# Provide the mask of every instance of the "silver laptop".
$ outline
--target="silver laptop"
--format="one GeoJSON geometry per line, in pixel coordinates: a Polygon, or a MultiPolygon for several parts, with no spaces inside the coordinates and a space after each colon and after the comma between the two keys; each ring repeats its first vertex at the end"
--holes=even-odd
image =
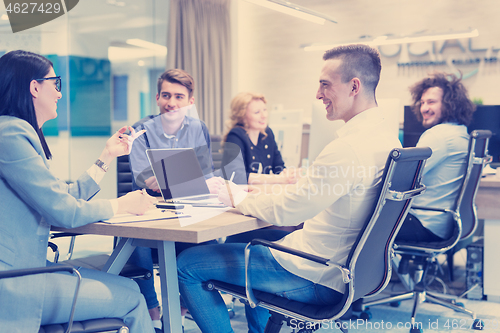
{"type": "Polygon", "coordinates": [[[146,152],[154,175],[160,188],[164,202],[182,202],[208,200],[212,200],[218,197],[216,194],[210,194],[207,184],[195,152],[193,148],[173,148],[169,149],[147,149],[146,152]]]}

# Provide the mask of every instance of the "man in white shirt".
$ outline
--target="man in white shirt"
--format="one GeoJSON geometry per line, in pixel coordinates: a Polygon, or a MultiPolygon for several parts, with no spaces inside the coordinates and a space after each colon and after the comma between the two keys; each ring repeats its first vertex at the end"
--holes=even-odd
{"type": "MultiPolygon", "coordinates": [[[[251,215],[275,225],[284,226],[297,225],[304,222],[303,229],[294,231],[281,240],[281,244],[343,264],[355,240],[373,205],[387,158],[391,149],[401,146],[397,137],[385,129],[383,112],[377,106],[375,90],[379,80],[381,67],[380,56],[376,50],[365,45],[349,45],[335,48],[326,52],[323,58],[325,63],[320,75],[316,98],[321,99],[325,105],[327,120],[342,120],[346,123],[338,132],[338,138],[326,146],[303,177],[294,185],[290,185],[280,194],[264,194],[254,191],[247,193],[231,183],[232,200],[224,189],[219,194],[219,199],[230,206],[233,200],[236,209],[244,214],[251,215]]],[[[213,279],[241,286],[245,286],[244,267],[244,244],[218,244],[188,249],[178,257],[179,286],[182,298],[201,330],[206,333],[227,333],[232,332],[226,307],[218,292],[203,289],[204,282],[213,279]]],[[[257,246],[252,249],[251,278],[254,289],[274,293],[290,299],[315,304],[334,304],[341,299],[344,288],[340,271],[284,253],[257,246]]],[[[246,313],[250,333],[263,332],[269,315],[265,309],[246,307],[246,313]]]]}
{"type": "MultiPolygon", "coordinates": [[[[465,172],[469,138],[466,126],[470,123],[475,107],[468,97],[466,89],[459,78],[452,74],[436,73],[416,83],[410,90],[413,101],[412,109],[418,119],[427,130],[421,136],[416,147],[429,147],[433,150],[431,157],[426,161],[422,181],[427,188],[424,194],[414,199],[412,206],[431,207],[446,209],[451,209],[456,199],[465,172]]],[[[451,214],[424,210],[411,209],[395,240],[423,242],[441,241],[450,237],[453,230],[453,218],[451,214]]]]}

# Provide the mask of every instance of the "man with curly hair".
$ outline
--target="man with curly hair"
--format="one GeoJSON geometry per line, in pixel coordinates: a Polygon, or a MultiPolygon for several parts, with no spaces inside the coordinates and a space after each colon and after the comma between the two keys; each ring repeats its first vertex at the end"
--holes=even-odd
{"type": "MultiPolygon", "coordinates": [[[[461,79],[452,74],[436,73],[420,81],[410,88],[413,101],[412,110],[418,119],[427,130],[421,136],[416,147],[430,147],[433,155],[427,160],[423,176],[423,182],[427,187],[426,193],[415,198],[412,205],[443,208],[452,208],[459,190],[465,171],[469,137],[466,127],[471,121],[475,106],[469,98],[466,88],[461,84],[461,79]]],[[[450,237],[453,230],[453,217],[446,213],[411,209],[400,231],[397,236],[396,240],[417,241],[422,242],[443,240],[450,237]]]]}

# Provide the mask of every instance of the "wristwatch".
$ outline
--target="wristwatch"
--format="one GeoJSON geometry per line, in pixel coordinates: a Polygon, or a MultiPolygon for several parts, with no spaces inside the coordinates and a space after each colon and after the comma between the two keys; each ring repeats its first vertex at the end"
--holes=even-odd
{"type": "Polygon", "coordinates": [[[103,160],[97,159],[95,163],[95,165],[96,165],[105,172],[107,172],[109,168],[109,166],[102,161],[103,160]]]}

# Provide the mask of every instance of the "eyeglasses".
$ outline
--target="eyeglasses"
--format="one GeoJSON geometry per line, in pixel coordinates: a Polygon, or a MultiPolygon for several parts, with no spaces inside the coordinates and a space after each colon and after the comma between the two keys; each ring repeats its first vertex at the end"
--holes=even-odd
{"type": "Polygon", "coordinates": [[[61,77],[59,76],[55,77],[50,77],[39,79],[34,79],[38,81],[49,80],[55,80],[56,89],[59,93],[61,90],[61,77]]]}

